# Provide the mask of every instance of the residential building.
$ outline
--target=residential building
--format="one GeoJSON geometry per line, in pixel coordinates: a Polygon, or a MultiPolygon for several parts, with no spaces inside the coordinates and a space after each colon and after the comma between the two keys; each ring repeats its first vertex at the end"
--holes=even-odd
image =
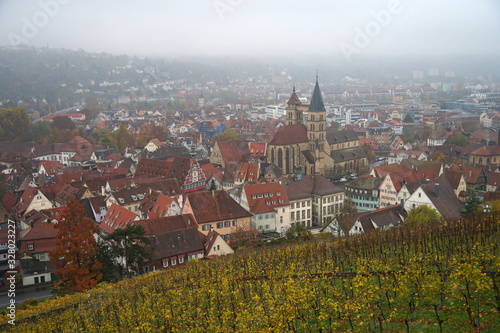
{"type": "Polygon", "coordinates": [[[250,231],[252,227],[251,220],[253,214],[249,212],[242,207],[232,198],[224,190],[220,191],[198,192],[187,195],[183,206],[182,214],[192,214],[197,222],[199,231],[206,235],[213,228],[226,240],[232,237],[236,232],[243,231],[243,232],[250,231]]]}
{"type": "Polygon", "coordinates": [[[143,269],[144,273],[153,272],[157,270],[181,266],[193,259],[200,259],[204,257],[205,249],[193,215],[188,214],[173,216],[137,221],[133,224],[143,226],[145,232],[145,236],[150,239],[150,244],[143,245],[147,252],[151,255],[151,259],[145,263],[143,269]]]}
{"type": "Polygon", "coordinates": [[[371,211],[375,210],[379,208],[379,189],[384,179],[380,178],[375,178],[371,176],[366,176],[360,177],[352,181],[348,182],[344,185],[346,198],[352,200],[356,207],[358,212],[364,212],[371,211]]]}
{"type": "Polygon", "coordinates": [[[244,185],[242,190],[240,203],[243,208],[253,213],[252,220],[252,226],[256,229],[262,232],[267,232],[271,231],[283,233],[290,228],[290,205],[284,188],[280,183],[264,183],[249,185],[244,185]]]}

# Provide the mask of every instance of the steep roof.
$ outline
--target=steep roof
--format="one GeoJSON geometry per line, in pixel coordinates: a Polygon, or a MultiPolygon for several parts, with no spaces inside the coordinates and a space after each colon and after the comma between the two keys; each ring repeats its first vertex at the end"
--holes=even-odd
{"type": "Polygon", "coordinates": [[[276,182],[270,183],[264,183],[249,185],[244,186],[244,189],[250,209],[255,213],[260,213],[269,211],[273,211],[274,207],[279,207],[289,205],[289,202],[284,187],[280,184],[276,182]]]}
{"type": "Polygon", "coordinates": [[[122,229],[132,222],[137,218],[137,215],[127,209],[120,206],[115,203],[113,203],[108,210],[106,215],[99,225],[102,230],[109,234],[113,233],[114,230],[118,229],[122,229]]]}
{"type": "Polygon", "coordinates": [[[225,163],[230,162],[241,162],[248,161],[250,157],[250,152],[248,148],[248,144],[244,141],[240,140],[241,141],[223,142],[217,142],[219,148],[223,159],[225,163]]]}
{"type": "Polygon", "coordinates": [[[309,111],[314,112],[325,112],[326,110],[323,103],[321,92],[319,86],[318,79],[316,76],[316,82],[309,107],[309,111]]]}
{"type": "Polygon", "coordinates": [[[192,209],[193,213],[198,223],[203,223],[220,221],[246,217],[251,217],[252,215],[243,208],[224,191],[220,190],[221,191],[203,192],[192,193],[187,196],[186,205],[188,200],[192,209]]]}
{"type": "Polygon", "coordinates": [[[441,175],[432,182],[428,184],[422,185],[422,189],[442,216],[446,218],[457,219],[461,217],[460,213],[464,207],[455,194],[450,184],[445,176],[441,175]],[[435,184],[439,184],[437,187],[435,184]],[[436,191],[437,188],[440,190],[436,191]]]}
{"type": "Polygon", "coordinates": [[[476,184],[478,181],[480,176],[485,174],[481,168],[473,167],[465,165],[457,164],[451,164],[450,166],[450,170],[454,171],[458,171],[462,173],[463,174],[467,184],[476,184]]]}
{"type": "Polygon", "coordinates": [[[344,185],[354,188],[372,190],[377,190],[380,186],[384,179],[382,178],[375,178],[371,176],[362,176],[364,177],[359,177],[356,179],[348,182],[344,185]]]}
{"type": "Polygon", "coordinates": [[[300,106],[302,103],[298,97],[295,91],[295,87],[294,86],[293,92],[289,100],[288,99],[287,105],[294,106],[300,106]]]}
{"type": "Polygon", "coordinates": [[[301,143],[305,143],[309,142],[307,138],[307,127],[303,124],[297,124],[293,125],[286,125],[279,127],[269,145],[285,145],[301,143]]]}
{"type": "Polygon", "coordinates": [[[150,244],[144,246],[147,251],[151,254],[151,261],[177,258],[177,256],[187,255],[205,251],[204,244],[196,227],[182,228],[175,230],[171,230],[168,223],[159,223],[158,221],[150,220],[146,220],[144,221],[139,221],[137,224],[143,225],[146,230],[146,235],[150,237],[150,244]]]}
{"type": "Polygon", "coordinates": [[[370,212],[362,213],[359,217],[360,221],[361,220],[365,219],[373,223],[379,228],[387,228],[393,226],[397,226],[403,222],[407,218],[407,213],[404,208],[399,205],[392,206],[381,208],[370,212]]]}
{"type": "Polygon", "coordinates": [[[463,175],[461,172],[457,171],[446,170],[444,173],[444,175],[450,184],[453,189],[457,189],[459,187],[460,183],[460,181],[463,175]]]}

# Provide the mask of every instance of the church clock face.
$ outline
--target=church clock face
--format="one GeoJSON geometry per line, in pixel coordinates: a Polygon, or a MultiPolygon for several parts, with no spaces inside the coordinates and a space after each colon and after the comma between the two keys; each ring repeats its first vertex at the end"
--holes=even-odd
{"type": "Polygon", "coordinates": [[[192,176],[193,182],[197,182],[198,180],[198,173],[197,171],[193,171],[192,176]]]}

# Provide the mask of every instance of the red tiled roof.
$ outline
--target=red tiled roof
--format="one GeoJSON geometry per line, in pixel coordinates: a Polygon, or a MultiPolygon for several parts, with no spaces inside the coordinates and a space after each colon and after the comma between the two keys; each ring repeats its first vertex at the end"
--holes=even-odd
{"type": "Polygon", "coordinates": [[[399,171],[400,169],[397,163],[393,163],[393,164],[384,165],[372,168],[372,174],[377,178],[382,178],[386,176],[387,174],[399,171]]]}
{"type": "Polygon", "coordinates": [[[264,158],[266,155],[266,148],[267,144],[265,143],[251,142],[249,146],[250,151],[250,155],[253,157],[264,158]]]}
{"type": "Polygon", "coordinates": [[[245,162],[249,160],[250,156],[250,152],[248,148],[248,144],[244,141],[235,141],[231,142],[217,142],[224,162],[245,162]]]}
{"type": "Polygon", "coordinates": [[[284,186],[276,182],[270,183],[263,183],[252,185],[244,186],[244,190],[246,195],[248,204],[251,210],[255,213],[258,213],[253,209],[257,209],[261,212],[269,211],[273,210],[266,209],[266,206],[270,208],[279,207],[289,205],[289,201],[284,186]]]}
{"type": "Polygon", "coordinates": [[[481,168],[479,168],[463,165],[455,164],[451,164],[450,166],[450,170],[454,171],[458,171],[462,173],[463,174],[467,184],[476,184],[479,178],[483,171],[481,168]]]}
{"type": "Polygon", "coordinates": [[[192,193],[188,195],[187,194],[186,205],[188,200],[196,220],[199,224],[202,223],[220,221],[253,216],[243,208],[224,191],[220,190],[221,191],[202,192],[192,193]]]}
{"type": "Polygon", "coordinates": [[[107,233],[110,234],[117,229],[121,229],[125,228],[128,224],[132,222],[136,219],[137,215],[127,209],[120,206],[115,203],[113,203],[108,210],[106,215],[102,221],[101,220],[100,228],[107,233]]]}
{"type": "Polygon", "coordinates": [[[457,171],[446,170],[444,173],[445,176],[448,181],[453,189],[457,189],[459,187],[460,183],[460,181],[463,175],[461,172],[457,171]]]}
{"type": "Polygon", "coordinates": [[[494,186],[500,186],[500,173],[494,172],[492,172],[488,180],[487,181],[487,185],[494,186]]]}

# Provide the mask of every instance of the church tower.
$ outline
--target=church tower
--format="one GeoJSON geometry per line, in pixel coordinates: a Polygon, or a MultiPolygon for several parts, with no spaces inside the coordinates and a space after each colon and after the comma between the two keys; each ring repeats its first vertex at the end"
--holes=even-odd
{"type": "Polygon", "coordinates": [[[295,85],[293,88],[293,92],[288,102],[287,101],[286,114],[287,125],[290,125],[303,124],[303,109],[302,104],[297,95],[295,91],[295,85]]]}
{"type": "Polygon", "coordinates": [[[308,138],[310,142],[311,147],[310,148],[311,151],[315,151],[317,148],[320,152],[329,151],[328,146],[326,139],[326,110],[324,106],[321,93],[318,82],[318,77],[316,74],[316,82],[314,90],[312,95],[311,100],[308,111],[307,127],[308,133],[308,138]]]}

